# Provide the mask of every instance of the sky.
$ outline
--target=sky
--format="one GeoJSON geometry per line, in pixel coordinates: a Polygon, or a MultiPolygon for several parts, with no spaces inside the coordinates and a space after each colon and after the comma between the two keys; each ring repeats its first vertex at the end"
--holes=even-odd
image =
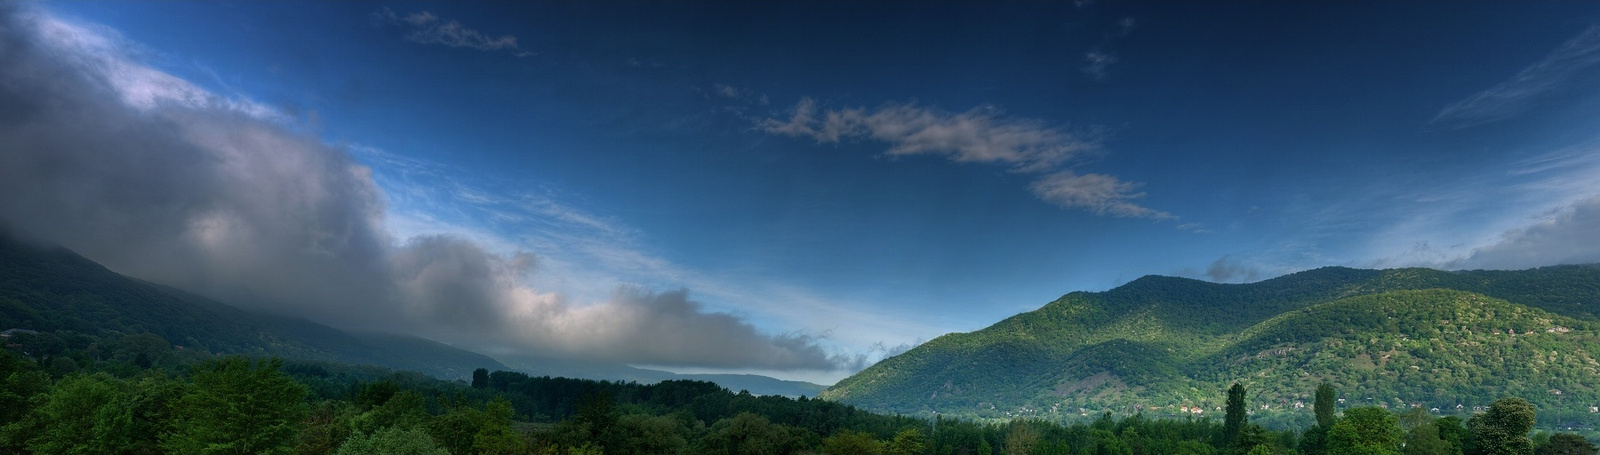
{"type": "Polygon", "coordinates": [[[613,361],[680,372],[742,372],[829,383],[943,333],[976,330],[1074,291],[1101,291],[1151,273],[1238,284],[1323,266],[1513,269],[1600,261],[1600,4],[1581,2],[1078,2],[776,2],[720,3],[132,2],[6,3],[0,10],[0,221],[9,230],[67,246],[122,273],[186,289],[253,310],[294,315],[349,329],[405,332],[488,353],[613,361]]]}

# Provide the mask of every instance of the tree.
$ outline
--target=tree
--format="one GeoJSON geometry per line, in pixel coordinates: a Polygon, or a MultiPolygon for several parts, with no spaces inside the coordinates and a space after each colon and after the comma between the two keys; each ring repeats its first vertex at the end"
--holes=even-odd
{"type": "Polygon", "coordinates": [[[427,432],[419,428],[402,428],[389,427],[370,434],[358,433],[352,436],[336,451],[334,455],[449,455],[448,451],[437,446],[427,432]]]}
{"type": "Polygon", "coordinates": [[[1315,425],[1305,431],[1300,440],[1299,448],[1302,455],[1324,455],[1326,448],[1326,440],[1328,428],[1321,425],[1315,425]]]}
{"type": "Polygon", "coordinates": [[[1004,452],[1008,455],[1026,455],[1031,453],[1035,445],[1039,442],[1040,436],[1038,431],[1026,421],[1020,420],[1014,420],[1010,425],[1011,427],[1006,436],[1004,443],[1004,452]]]}
{"type": "Polygon", "coordinates": [[[478,431],[479,423],[482,419],[480,410],[472,406],[459,405],[450,408],[445,414],[435,417],[429,428],[429,432],[439,444],[452,454],[473,454],[474,437],[478,431]]]}
{"type": "Polygon", "coordinates": [[[921,431],[915,428],[909,428],[899,431],[886,446],[885,453],[889,455],[916,455],[920,454],[925,450],[926,444],[926,440],[921,431]]]}
{"type": "Polygon", "coordinates": [[[682,453],[688,447],[688,441],[685,436],[686,430],[680,420],[669,416],[653,416],[642,414],[627,414],[618,419],[616,426],[619,437],[609,449],[613,453],[619,453],[646,455],[666,455],[682,453]]]}
{"type": "Polygon", "coordinates": [[[1321,383],[1315,391],[1313,406],[1314,413],[1317,421],[1317,425],[1325,429],[1332,427],[1336,419],[1336,395],[1335,391],[1331,385],[1327,383],[1321,383]]]}
{"type": "Polygon", "coordinates": [[[1246,412],[1246,392],[1245,387],[1236,382],[1229,388],[1226,403],[1226,411],[1220,447],[1225,449],[1234,446],[1248,419],[1246,412]]]}
{"type": "Polygon", "coordinates": [[[1581,436],[1569,433],[1558,433],[1550,436],[1549,443],[1539,448],[1536,455],[1595,455],[1600,454],[1600,449],[1581,436]]]}
{"type": "Polygon", "coordinates": [[[512,429],[512,420],[514,416],[514,411],[510,402],[503,397],[497,397],[486,405],[484,410],[480,415],[481,419],[478,423],[478,431],[473,437],[473,447],[476,453],[487,455],[515,454],[524,451],[528,442],[512,429]]]}
{"type": "Polygon", "coordinates": [[[36,409],[32,417],[41,431],[27,441],[27,448],[34,453],[113,454],[132,446],[129,423],[113,417],[119,412],[113,408],[117,403],[125,401],[126,387],[121,381],[104,374],[89,376],[75,375],[62,379],[45,397],[44,403],[36,409]]]}
{"type": "Polygon", "coordinates": [[[35,396],[47,392],[50,388],[51,380],[48,374],[40,370],[34,362],[8,349],[0,349],[0,452],[13,451],[20,452],[28,436],[25,428],[18,427],[11,430],[4,430],[9,425],[21,425],[19,421],[28,416],[36,403],[35,396]]]}
{"type": "Polygon", "coordinates": [[[1406,439],[1403,454],[1408,455],[1455,455],[1459,453],[1452,447],[1450,443],[1441,438],[1438,427],[1430,422],[1414,427],[1406,439]]]}
{"type": "Polygon", "coordinates": [[[1469,455],[1529,455],[1533,453],[1533,444],[1528,435],[1532,428],[1536,415],[1532,404],[1523,399],[1511,397],[1495,401],[1485,413],[1475,415],[1466,422],[1469,435],[1468,451],[1469,455]]]}
{"type": "Polygon", "coordinates": [[[845,429],[823,440],[823,453],[827,455],[879,455],[883,453],[883,443],[867,433],[845,429]]]}
{"type": "Polygon", "coordinates": [[[1431,424],[1434,419],[1431,413],[1420,407],[1413,407],[1398,415],[1399,422],[1402,428],[1408,431],[1425,424],[1431,424]]]}
{"type": "Polygon", "coordinates": [[[487,369],[483,368],[474,369],[472,376],[471,387],[481,389],[488,386],[489,373],[487,369]]]}
{"type": "Polygon", "coordinates": [[[192,454],[287,454],[292,452],[300,421],[307,415],[306,387],[280,373],[283,362],[277,358],[253,361],[244,357],[228,357],[206,362],[195,369],[192,378],[193,385],[190,391],[179,399],[176,407],[174,432],[166,435],[162,443],[169,452],[192,454]]]}
{"type": "Polygon", "coordinates": [[[793,453],[798,446],[799,441],[791,428],[771,423],[767,418],[757,414],[746,412],[730,418],[718,421],[708,429],[708,433],[697,442],[694,453],[713,455],[776,455],[793,453]]]}
{"type": "Polygon", "coordinates": [[[1434,426],[1437,427],[1440,438],[1450,444],[1451,448],[1451,453],[1456,454],[1463,453],[1466,443],[1469,438],[1469,434],[1460,418],[1455,416],[1447,416],[1434,420],[1434,426]]]}
{"type": "Polygon", "coordinates": [[[580,398],[577,407],[577,414],[564,425],[569,438],[575,438],[571,445],[578,445],[580,440],[593,443],[608,451],[615,451],[615,441],[621,438],[616,428],[619,417],[615,404],[615,398],[608,393],[591,393],[580,398]]]}
{"type": "Polygon", "coordinates": [[[1359,407],[1346,410],[1343,417],[1328,432],[1326,450],[1327,455],[1399,455],[1404,436],[1395,416],[1386,410],[1378,407],[1359,407]]]}

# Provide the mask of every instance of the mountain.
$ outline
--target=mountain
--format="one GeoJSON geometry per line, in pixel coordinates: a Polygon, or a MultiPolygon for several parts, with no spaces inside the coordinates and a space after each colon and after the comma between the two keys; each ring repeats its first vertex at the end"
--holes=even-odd
{"type": "Polygon", "coordinates": [[[420,372],[446,379],[467,378],[475,368],[510,369],[493,358],[421,338],[396,334],[352,333],[300,319],[251,313],[184,291],[119,275],[65,248],[37,246],[0,234],[0,329],[22,328],[48,332],[71,332],[96,337],[126,334],[152,333],[186,349],[232,354],[265,355],[372,365],[420,372]]]}
{"type": "Polygon", "coordinates": [[[506,363],[521,372],[536,376],[546,376],[631,382],[650,384],[668,380],[693,380],[713,382],[724,388],[737,392],[743,390],[758,395],[773,395],[791,397],[815,397],[827,387],[809,382],[782,380],[765,376],[746,374],[682,374],[650,369],[646,369],[615,363],[520,356],[504,357],[506,363]]]}
{"type": "MultiPolygon", "coordinates": [[[[302,319],[251,313],[185,291],[120,275],[67,249],[34,245],[0,233],[0,329],[21,328],[48,332],[67,331],[97,337],[119,334],[152,333],[185,348],[217,353],[282,356],[288,358],[380,366],[391,369],[415,371],[447,379],[469,378],[473,369],[514,370],[494,358],[414,336],[386,333],[345,331],[302,319]]],[[[757,395],[816,396],[825,386],[754,375],[714,374],[679,374],[612,363],[516,357],[516,369],[529,374],[618,381],[632,381],[647,384],[676,379],[707,380],[734,391],[747,390],[757,395]]]]}
{"type": "Polygon", "coordinates": [[[1147,276],[1106,292],[1074,292],[1031,312],[1019,314],[976,332],[947,334],[849,377],[822,393],[821,397],[882,412],[924,415],[940,414],[987,418],[1020,417],[1069,418],[1109,411],[1163,416],[1219,414],[1226,387],[1236,381],[1247,386],[1257,418],[1305,422],[1310,420],[1310,395],[1321,381],[1335,385],[1348,405],[1419,406],[1444,412],[1469,411],[1502,396],[1522,396],[1547,409],[1561,407],[1587,415],[1600,398],[1600,265],[1580,265],[1513,271],[1364,270],[1334,267],[1311,270],[1250,284],[1220,284],[1182,278],[1147,276]]]}

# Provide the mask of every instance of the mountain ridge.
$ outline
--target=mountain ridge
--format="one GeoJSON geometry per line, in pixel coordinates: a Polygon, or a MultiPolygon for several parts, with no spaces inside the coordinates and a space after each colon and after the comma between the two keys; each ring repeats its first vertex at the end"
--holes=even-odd
{"type": "MultiPolygon", "coordinates": [[[[1568,401],[1600,405],[1600,393],[1583,384],[1600,383],[1600,376],[1590,363],[1600,351],[1600,265],[1567,265],[1517,271],[1444,271],[1416,268],[1377,270],[1323,267],[1251,283],[1227,284],[1152,274],[1103,292],[1075,292],[977,331],[944,335],[898,356],[889,358],[829,388],[820,396],[882,412],[998,418],[1025,416],[1069,418],[1098,409],[1128,413],[1173,407],[1210,409],[1229,381],[1255,384],[1269,415],[1273,405],[1290,406],[1316,385],[1300,375],[1317,374],[1354,394],[1385,395],[1405,403],[1472,407],[1469,402],[1513,390],[1545,396],[1529,397],[1542,405],[1554,405],[1545,390],[1566,389],[1568,401]],[[1391,319],[1480,314],[1498,314],[1504,322],[1457,324],[1453,331],[1423,330],[1412,320],[1400,325],[1391,319]],[[1426,346],[1429,338],[1464,343],[1548,366],[1536,372],[1475,355],[1477,351],[1426,346]],[[1532,355],[1534,347],[1558,352],[1556,359],[1581,359],[1575,365],[1532,355]],[[1496,378],[1480,365],[1501,365],[1509,376],[1496,378]],[[1395,368],[1432,368],[1428,376],[1395,368]]],[[[1306,414],[1288,412],[1281,419],[1304,419],[1306,414]]]]}
{"type": "Polygon", "coordinates": [[[215,353],[282,356],[287,358],[379,366],[397,370],[417,371],[444,379],[467,379],[474,369],[519,370],[527,374],[648,383],[678,379],[706,380],[735,391],[746,390],[758,395],[816,396],[825,386],[756,375],[680,374],[602,362],[554,361],[523,363],[517,369],[491,356],[410,335],[381,332],[344,330],[301,318],[246,311],[185,290],[122,275],[67,248],[20,239],[0,230],[0,330],[19,328],[46,331],[69,331],[91,335],[152,333],[181,347],[215,353]]]}

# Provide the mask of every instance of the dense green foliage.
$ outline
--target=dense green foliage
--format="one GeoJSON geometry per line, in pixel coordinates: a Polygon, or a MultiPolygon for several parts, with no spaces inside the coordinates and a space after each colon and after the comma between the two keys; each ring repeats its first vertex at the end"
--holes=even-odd
{"type": "MultiPolygon", "coordinates": [[[[992,423],[937,417],[931,420],[873,414],[836,402],[735,393],[703,381],[669,381],[651,385],[543,377],[501,371],[484,373],[480,385],[360,366],[233,357],[173,360],[169,347],[149,369],[127,368],[131,363],[98,361],[56,378],[49,375],[44,357],[0,349],[0,378],[33,378],[38,384],[13,390],[25,399],[0,422],[0,453],[77,454],[237,453],[326,454],[515,454],[519,455],[670,454],[788,455],[795,454],[938,455],[975,454],[1241,455],[1292,454],[1312,432],[1273,431],[1251,422],[1247,412],[1229,425],[1207,418],[1151,419],[1141,413],[1118,419],[1109,414],[1070,424],[1031,419],[992,423]]],[[[1459,419],[1412,409],[1399,416],[1377,407],[1355,407],[1333,417],[1326,454],[1395,454],[1405,440],[1404,454],[1472,455],[1497,453],[1594,454],[1592,443],[1570,434],[1526,433],[1535,416],[1525,400],[1505,398],[1462,426],[1459,419]],[[1519,452],[1492,448],[1506,441],[1519,452]]],[[[1250,401],[1242,386],[1234,389],[1236,404],[1250,401]]]]}
{"type": "Polygon", "coordinates": [[[1102,412],[1170,417],[1219,415],[1224,405],[1213,392],[1238,381],[1252,391],[1248,408],[1256,420],[1277,428],[1305,428],[1315,423],[1313,391],[1324,382],[1344,392],[1336,408],[1367,406],[1396,409],[1418,406],[1444,414],[1468,414],[1505,395],[1523,396],[1543,411],[1541,425],[1554,426],[1558,414],[1567,426],[1588,426],[1600,421],[1589,407],[1600,405],[1600,318],[1600,265],[1551,267],[1514,272],[1476,271],[1317,269],[1250,284],[1218,284],[1179,278],[1147,276],[1103,293],[1078,292],[975,332],[945,335],[858,373],[824,392],[821,397],[884,412],[931,416],[935,413],[981,419],[1039,418],[1062,421],[1090,418],[1102,412]]]}

